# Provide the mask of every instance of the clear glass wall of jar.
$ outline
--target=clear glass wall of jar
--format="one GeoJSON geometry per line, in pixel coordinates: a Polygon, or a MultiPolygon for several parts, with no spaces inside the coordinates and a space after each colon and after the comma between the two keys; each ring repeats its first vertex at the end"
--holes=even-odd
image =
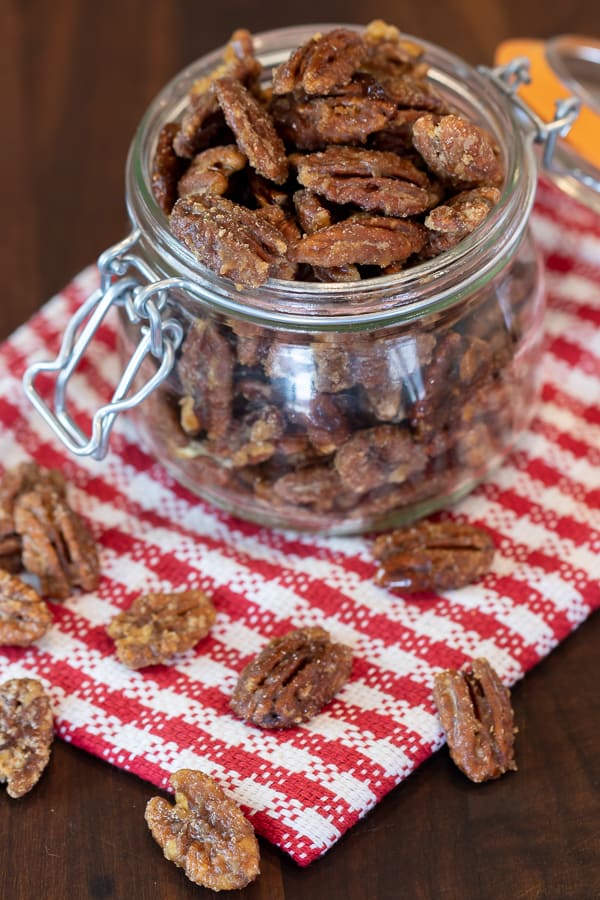
{"type": "MultiPolygon", "coordinates": [[[[160,126],[180,115],[191,82],[215,68],[219,52],[201,59],[169,84],[150,107],[133,142],[127,166],[127,201],[132,224],[142,233],[136,250],[157,279],[179,276],[193,284],[193,290],[170,292],[167,313],[183,322],[185,337],[171,377],[136,411],[138,426],[156,456],[179,480],[206,499],[242,517],[273,526],[333,533],[350,533],[392,526],[431,512],[465,494],[502,460],[528,423],[536,400],[544,299],[540,263],[527,226],[537,177],[531,146],[513,116],[509,104],[482,75],[441,49],[426,44],[431,79],[453,105],[494,134],[508,173],[501,200],[488,219],[474,233],[446,254],[395,275],[346,284],[321,284],[271,280],[257,289],[241,289],[202,266],[169,232],[167,221],[149,190],[151,160],[160,126]]],[[[266,73],[316,30],[313,26],[266,33],[255,40],[266,73]]],[[[134,327],[123,316],[121,345],[126,359],[139,338],[134,327]]]]}

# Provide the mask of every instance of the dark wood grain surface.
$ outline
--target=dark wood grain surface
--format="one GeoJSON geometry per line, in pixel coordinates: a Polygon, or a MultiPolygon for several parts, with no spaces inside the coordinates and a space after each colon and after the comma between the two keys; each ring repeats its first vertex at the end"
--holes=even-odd
{"type": "MultiPolygon", "coordinates": [[[[258,30],[303,22],[366,22],[377,15],[452,50],[473,63],[490,63],[495,45],[504,38],[575,32],[599,35],[598,5],[587,0],[439,0],[401,5],[384,0],[375,5],[365,0],[307,0],[300,6],[265,0],[261,3],[202,3],[197,0],[4,0],[0,5],[0,168],[2,205],[0,337],[6,336],[98,253],[126,233],[122,174],[128,145],[142,112],[163,83],[188,62],[224,41],[235,26],[258,30]]],[[[489,785],[473,786],[453,768],[444,749],[391,794],[321,860],[303,870],[263,841],[261,875],[243,894],[249,900],[508,900],[596,900],[600,895],[600,616],[594,616],[515,688],[519,772],[489,785]]],[[[180,898],[210,896],[164,860],[142,820],[145,803],[155,791],[151,786],[58,741],[47,772],[29,796],[13,802],[0,790],[0,900],[79,898],[180,898]]]]}

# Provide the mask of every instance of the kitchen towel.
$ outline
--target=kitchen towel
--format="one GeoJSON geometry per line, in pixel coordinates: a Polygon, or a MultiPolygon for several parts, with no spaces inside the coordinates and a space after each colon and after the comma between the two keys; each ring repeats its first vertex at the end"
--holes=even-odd
{"type": "MultiPolygon", "coordinates": [[[[499,471],[449,512],[453,517],[486,527],[498,546],[491,572],[472,586],[418,600],[395,595],[373,584],[374,565],[369,537],[317,537],[277,531],[240,521],[202,502],[177,483],[141,446],[132,423],[122,416],[115,428],[108,457],[102,463],[71,458],[26,401],[19,381],[27,363],[54,356],[69,316],[98,284],[95,266],[84,271],[0,348],[0,459],[5,469],[27,458],[65,471],[71,504],[87,518],[101,551],[102,579],[96,592],[77,592],[63,604],[51,603],[54,626],[30,649],[0,648],[0,682],[13,677],[39,677],[52,696],[57,736],[163,788],[170,773],[185,766],[209,772],[242,807],[258,831],[304,866],[325,852],[340,836],[444,742],[431,697],[434,672],[486,656],[508,685],[519,679],[600,605],[600,219],[549,185],[541,186],[533,218],[534,233],[547,263],[548,306],[541,404],[527,434],[499,471]],[[227,704],[240,670],[272,637],[302,625],[321,625],[355,652],[351,679],[330,705],[304,726],[278,734],[246,725],[232,715],[227,704]],[[104,626],[141,592],[202,587],[214,600],[218,614],[210,635],[173,664],[133,672],[119,663],[104,626]]],[[[114,324],[106,321],[72,384],[78,410],[91,412],[108,399],[119,372],[114,324]]]]}

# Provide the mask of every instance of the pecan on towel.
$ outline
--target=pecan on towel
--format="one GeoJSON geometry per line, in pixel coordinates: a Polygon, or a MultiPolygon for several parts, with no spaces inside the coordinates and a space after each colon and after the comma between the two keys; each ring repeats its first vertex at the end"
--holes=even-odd
{"type": "Polygon", "coordinates": [[[309,627],[292,631],[270,641],[257,657],[248,664],[240,674],[230,704],[234,712],[243,719],[263,728],[283,729],[293,727],[312,718],[330,701],[348,679],[352,664],[352,652],[348,646],[331,641],[328,633],[320,627],[309,627]]]}
{"type": "Polygon", "coordinates": [[[377,584],[406,592],[449,590],[459,588],[470,583],[483,575],[489,570],[494,552],[494,544],[488,533],[474,526],[448,521],[437,522],[421,521],[410,527],[404,528],[379,536],[375,541],[373,552],[380,565],[375,578],[377,584]]]}
{"type": "Polygon", "coordinates": [[[507,771],[517,769],[514,754],[514,740],[515,730],[509,692],[487,660],[480,658],[473,660],[470,669],[460,671],[450,670],[438,673],[435,677],[433,693],[442,726],[446,735],[451,757],[460,770],[472,781],[481,782],[499,777],[507,771]]]}
{"type": "Polygon", "coordinates": [[[0,685],[0,782],[6,782],[8,795],[16,799],[23,796],[36,784],[49,760],[51,744],[53,739],[53,717],[49,698],[38,680],[29,678],[9,680],[0,685]]]}
{"type": "Polygon", "coordinates": [[[128,609],[118,614],[108,625],[107,632],[115,641],[117,655],[121,662],[133,669],[169,662],[175,654],[191,648],[208,633],[215,619],[216,611],[210,599],[199,589],[169,593],[150,593],[136,598],[128,609]]]}
{"type": "Polygon", "coordinates": [[[0,569],[0,646],[28,646],[46,633],[52,621],[52,617],[46,604],[34,588],[28,585],[16,576],[0,569]]]}
{"type": "Polygon", "coordinates": [[[192,882],[215,891],[241,889],[255,879],[259,872],[259,848],[252,826],[232,799],[228,798],[220,786],[206,774],[195,770],[183,769],[171,775],[170,782],[176,793],[174,806],[161,797],[153,797],[146,806],[145,818],[154,838],[162,848],[166,858],[182,869],[192,882]]]}

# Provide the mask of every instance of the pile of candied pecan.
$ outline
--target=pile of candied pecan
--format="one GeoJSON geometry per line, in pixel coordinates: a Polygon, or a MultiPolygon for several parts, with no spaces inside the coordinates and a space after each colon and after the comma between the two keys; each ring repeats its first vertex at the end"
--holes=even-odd
{"type": "Polygon", "coordinates": [[[269,278],[346,282],[393,273],[446,251],[473,231],[497,203],[504,175],[498,149],[488,132],[452,111],[428,80],[421,46],[403,37],[395,27],[376,20],[362,32],[342,27],[312,37],[275,70],[270,86],[264,82],[262,66],[255,56],[250,33],[236,30],[225,50],[222,65],[194,84],[181,122],[168,122],[161,131],[153,163],[152,184],[155,198],[169,218],[171,231],[203,264],[240,285],[257,286],[269,278]]]}
{"type": "MultiPolygon", "coordinates": [[[[100,576],[97,550],[85,524],[67,503],[65,480],[59,471],[44,469],[31,461],[6,472],[0,485],[0,645],[27,646],[45,634],[53,618],[39,593],[14,574],[24,565],[38,577],[42,593],[64,600],[75,584],[93,590],[100,576]]],[[[171,775],[175,803],[154,796],[147,805],[144,818],[166,858],[182,868],[192,881],[217,891],[243,888],[258,876],[260,855],[254,829],[237,805],[209,775],[185,768],[171,775]]],[[[273,638],[241,670],[228,705],[233,713],[247,723],[265,729],[290,729],[310,720],[337,695],[351,675],[353,656],[351,647],[334,641],[322,627],[299,628],[273,638]]],[[[486,659],[476,659],[469,670],[438,672],[432,690],[454,762],[472,781],[486,781],[514,768],[514,726],[509,694],[486,659]]],[[[372,551],[381,565],[376,580],[382,585],[414,591],[456,588],[469,583],[487,572],[495,549],[490,537],[477,527],[446,521],[426,522],[377,538],[372,551]]],[[[114,640],[118,659],[132,669],[173,662],[175,655],[194,646],[209,633],[217,614],[212,602],[201,590],[143,594],[108,624],[107,632],[114,640]]],[[[33,789],[48,764],[53,737],[53,718],[50,698],[37,678],[15,678],[0,684],[0,782],[6,782],[8,795],[18,799],[33,789]]]]}

